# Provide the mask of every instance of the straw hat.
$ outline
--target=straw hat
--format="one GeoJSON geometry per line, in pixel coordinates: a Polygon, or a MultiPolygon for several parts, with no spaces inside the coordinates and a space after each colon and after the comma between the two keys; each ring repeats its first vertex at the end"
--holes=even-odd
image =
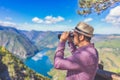
{"type": "Polygon", "coordinates": [[[79,33],[89,37],[92,37],[93,35],[94,28],[91,26],[83,22],[79,22],[81,23],[78,23],[74,30],[79,33]]]}

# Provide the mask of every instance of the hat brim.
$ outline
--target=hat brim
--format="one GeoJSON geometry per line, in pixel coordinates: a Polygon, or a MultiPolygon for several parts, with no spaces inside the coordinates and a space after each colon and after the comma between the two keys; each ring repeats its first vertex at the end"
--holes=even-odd
{"type": "Polygon", "coordinates": [[[72,29],[75,31],[79,33],[89,37],[93,37],[93,34],[88,34],[84,32],[80,31],[76,30],[78,29],[72,29]]]}

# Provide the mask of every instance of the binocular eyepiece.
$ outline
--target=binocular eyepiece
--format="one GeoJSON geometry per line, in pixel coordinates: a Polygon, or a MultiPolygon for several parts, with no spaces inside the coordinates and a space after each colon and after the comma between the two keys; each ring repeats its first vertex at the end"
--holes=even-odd
{"type": "MultiPolygon", "coordinates": [[[[73,38],[74,36],[72,32],[70,32],[69,35],[70,38],[73,38]]],[[[58,34],[58,38],[59,40],[62,34],[58,34]]]]}

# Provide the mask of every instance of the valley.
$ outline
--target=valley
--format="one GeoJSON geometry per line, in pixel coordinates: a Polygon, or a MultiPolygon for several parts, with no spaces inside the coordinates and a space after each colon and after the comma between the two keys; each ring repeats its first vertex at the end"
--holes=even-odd
{"type": "MultiPolygon", "coordinates": [[[[15,59],[22,60],[20,59],[24,60],[22,61],[30,59],[30,63],[28,60],[28,63],[24,65],[30,64],[29,68],[32,67],[33,65],[31,66],[31,59],[35,62],[32,64],[37,63],[35,61],[39,61],[38,62],[38,64],[43,65],[45,65],[44,69],[45,73],[41,72],[39,74],[42,74],[46,76],[51,76],[52,78],[52,80],[64,80],[66,73],[66,71],[61,71],[53,68],[53,64],[54,60],[55,51],[59,41],[58,36],[59,33],[61,33],[61,31],[29,31],[19,30],[9,27],[0,27],[0,46],[5,47],[10,53],[11,54],[17,58],[15,59]],[[46,51],[45,50],[45,55],[40,55],[43,53],[37,53],[39,52],[43,52],[41,51],[45,49],[49,49],[46,51]],[[48,66],[49,65],[45,63],[48,61],[48,62],[50,61],[51,66],[48,66]],[[49,60],[45,60],[48,59],[49,57],[49,60]],[[47,70],[48,68],[49,67],[49,70],[47,70]],[[40,61],[41,58],[41,63],[40,61]],[[34,57],[35,56],[37,57],[34,57]]],[[[102,64],[103,64],[104,68],[104,70],[110,71],[118,73],[120,73],[120,42],[119,44],[120,38],[120,34],[95,34],[91,42],[94,43],[94,44],[97,49],[99,53],[99,59],[102,64]]],[[[68,45],[67,47],[66,45],[65,53],[65,57],[70,56],[71,54],[69,51],[68,45]]],[[[40,68],[40,71],[44,70],[42,68],[42,67],[39,67],[39,65],[34,65],[37,67],[31,68],[33,70],[37,70],[40,68]]],[[[14,70],[13,68],[11,72],[14,72],[14,70]]]]}

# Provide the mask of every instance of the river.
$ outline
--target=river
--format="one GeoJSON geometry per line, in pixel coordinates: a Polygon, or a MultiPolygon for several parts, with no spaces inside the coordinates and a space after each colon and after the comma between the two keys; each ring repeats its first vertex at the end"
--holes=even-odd
{"type": "Polygon", "coordinates": [[[48,72],[49,72],[52,67],[53,69],[53,64],[51,64],[51,62],[48,56],[46,56],[46,51],[47,53],[48,49],[45,49],[35,54],[33,57],[26,59],[24,63],[30,68],[36,72],[37,72],[45,76],[50,77],[47,73],[48,72]]]}

